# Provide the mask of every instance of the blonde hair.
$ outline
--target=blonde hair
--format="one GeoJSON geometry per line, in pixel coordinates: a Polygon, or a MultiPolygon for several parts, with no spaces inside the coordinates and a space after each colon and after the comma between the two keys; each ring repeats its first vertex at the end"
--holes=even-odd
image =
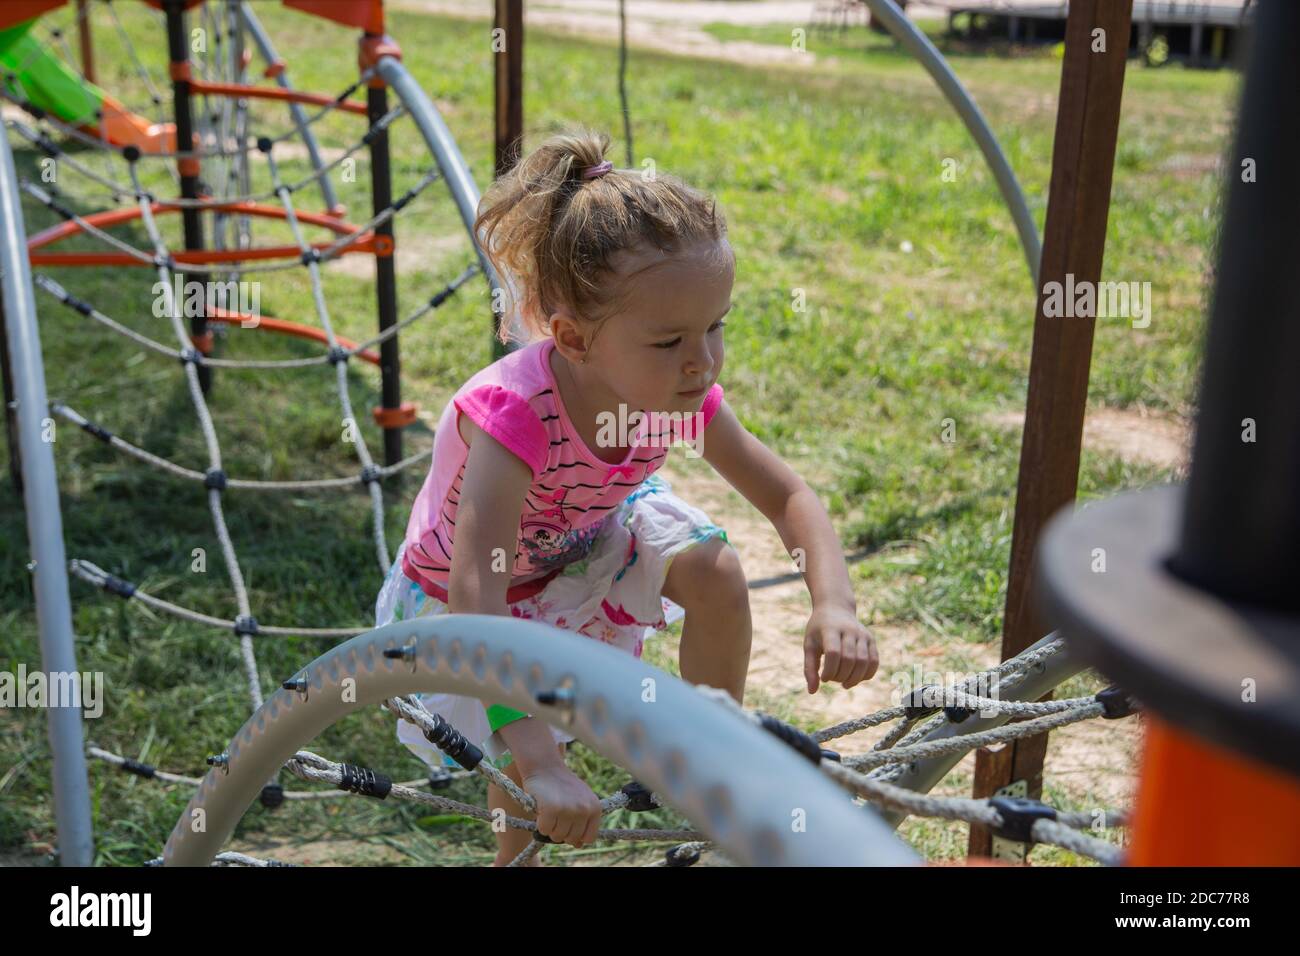
{"type": "MultiPolygon", "coordinates": [[[[700,240],[725,238],[728,228],[715,200],[672,176],[660,174],[648,179],[638,171],[615,169],[595,178],[583,178],[583,171],[601,163],[611,141],[606,133],[579,126],[552,135],[485,190],[473,230],[514,301],[527,341],[549,335],[549,315],[563,309],[580,322],[598,325],[619,302],[621,289],[607,280],[616,273],[610,262],[617,252],[648,245],[669,254],[700,240]]],[[[504,342],[519,338],[503,315],[499,337],[504,342]]]]}

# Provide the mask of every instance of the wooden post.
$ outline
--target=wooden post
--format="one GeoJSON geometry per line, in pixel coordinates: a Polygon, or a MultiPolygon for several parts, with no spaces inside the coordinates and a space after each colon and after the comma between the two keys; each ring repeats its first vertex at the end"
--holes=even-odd
{"type": "MultiPolygon", "coordinates": [[[[1075,284],[1100,280],[1133,0],[1074,0],[1069,8],[1037,306],[1033,335],[1026,418],[1022,443],[1001,653],[1002,661],[1018,654],[1047,633],[1033,609],[1030,574],[1034,547],[1048,518],[1075,498],[1094,328],[1093,317],[1048,318],[1044,309],[1049,282],[1065,286],[1067,272],[1075,284]],[[1104,39],[1104,52],[1093,51],[1104,39]]],[[[1047,735],[1013,741],[997,752],[977,751],[973,797],[987,797],[1015,781],[1026,781],[1029,798],[1040,798],[1047,735]]],[[[991,856],[991,832],[972,824],[968,848],[970,855],[991,856]]]]}
{"type": "Polygon", "coordinates": [[[90,14],[89,0],[77,0],[76,4],[80,54],[82,61],[82,75],[90,83],[96,83],[93,53],[93,43],[89,18],[90,14]]]}
{"type": "MultiPolygon", "coordinates": [[[[523,67],[524,43],[523,0],[495,0],[494,18],[495,130],[494,177],[499,177],[511,169],[519,160],[523,145],[523,67]]],[[[491,355],[494,361],[507,353],[498,337],[501,315],[494,310],[491,355]]]]}

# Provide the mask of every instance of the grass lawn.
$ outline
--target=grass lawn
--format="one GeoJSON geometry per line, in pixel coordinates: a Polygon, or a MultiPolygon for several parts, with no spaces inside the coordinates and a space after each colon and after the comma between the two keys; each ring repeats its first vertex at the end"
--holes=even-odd
{"type": "MultiPolygon", "coordinates": [[[[1000,635],[1019,439],[993,419],[1024,407],[1034,296],[1011,221],[976,148],[922,70],[883,39],[859,31],[846,38],[808,37],[816,64],[754,67],[633,52],[629,89],[638,166],[646,161],[718,196],[739,258],[723,385],[746,427],[801,469],[824,496],[848,551],[871,550],[851,571],[875,601],[872,620],[917,623],[938,641],[986,645],[1000,635]],[[943,420],[953,419],[957,441],[942,441],[943,420]],[[956,182],[942,179],[945,160],[956,160],[956,182]]],[[[1221,190],[1213,166],[1227,146],[1238,76],[1129,65],[1103,279],[1151,282],[1152,322],[1142,331],[1119,319],[1098,322],[1089,406],[1190,415],[1221,190]]],[[[89,742],[175,772],[198,775],[250,713],[235,639],[72,582],[78,666],[105,673],[106,713],[85,728],[89,742]]],[[[60,420],[56,448],[67,550],[182,606],[233,618],[234,601],[202,490],[132,461],[60,420]],[[194,572],[195,548],[207,553],[206,571],[194,572]]],[[[225,511],[255,613],[262,624],[370,627],[380,574],[370,541],[370,500],[359,490],[350,493],[225,495],[225,511]]],[[[178,367],[37,293],[49,393],[130,442],[195,469],[206,468],[206,449],[178,367]]],[[[319,368],[271,372],[219,371],[210,403],[229,475],[274,480],[355,474],[331,374],[319,368]]],[[[348,841],[332,860],[484,864],[493,854],[491,831],[398,806],[344,799],[249,811],[236,834],[240,841],[348,841]]],[[[408,67],[441,109],[481,187],[492,177],[492,75],[487,24],[394,11],[389,20],[408,67]]],[[[1061,63],[1047,52],[1031,57],[955,55],[952,62],[995,128],[1042,227],[1061,63]]],[[[614,48],[531,31],[525,79],[530,144],[568,121],[607,128],[616,165],[624,164],[614,48]]],[[[431,416],[488,354],[486,288],[479,282],[402,337],[404,395],[431,416]]],[[[27,859],[54,836],[44,713],[0,711],[0,850],[27,859]]],[[[190,792],[114,773],[90,763],[98,863],[137,864],[158,855],[190,792]]],[[[407,315],[472,260],[468,241],[439,183],[398,217],[400,315],[407,315]]],[[[257,8],[299,88],[336,93],[354,79],[354,40],[346,30],[269,4],[257,8]]],[[[0,491],[0,660],[34,668],[40,660],[21,501],[6,481],[0,491]]],[[[40,269],[117,320],[175,346],[168,322],[153,317],[152,269],[40,269]]],[[[421,766],[394,742],[391,719],[376,707],[333,726],[310,749],[409,779],[421,766]]],[[[374,286],[359,259],[328,270],[324,288],[336,332],[359,339],[374,333],[374,286]]],[[[1079,481],[1082,500],[1171,479],[1171,471],[1116,455],[1085,453],[1079,481]]],[[[315,325],[305,269],[261,276],[263,312],[315,325]]],[[[266,637],[257,642],[263,685],[270,688],[328,647],[330,641],[266,637]]],[[[307,343],[234,327],[218,341],[222,357],[290,358],[317,354],[307,343]]],[[[105,21],[100,83],[135,104],[145,93],[105,21]]],[[[380,434],[367,410],[378,403],[378,371],[354,361],[348,383],[371,452],[382,457],[380,434]]],[[[393,129],[397,195],[432,163],[408,119],[393,129]]],[[[389,549],[399,544],[422,471],[385,485],[389,549]]],[[[146,12],[121,11],[142,59],[165,77],[163,37],[146,12]]],[[[580,745],[572,762],[601,795],[621,787],[627,774],[580,745]]],[[[75,210],[104,208],[105,191],[62,167],[56,185],[75,210]]],[[[641,862],[660,851],[622,847],[550,852],[552,861],[641,862]]],[[[369,169],[361,152],[353,182],[335,180],[355,222],[367,218],[369,169]]],[[[364,120],[335,114],[316,126],[324,144],[344,148],[364,130],[364,120]]],[[[789,45],[789,29],[715,26],[718,37],[789,45]]],[[[40,182],[40,155],[11,133],[19,173],[40,182]]],[[[961,855],[962,845],[903,830],[933,857],[961,855]]],[[[256,104],[254,131],[284,131],[284,111],[256,104]]],[[[29,234],[58,220],[26,196],[29,234]]],[[[482,783],[461,782],[451,794],[483,806],[482,783]]],[[[427,421],[407,430],[407,451],[429,446],[427,421]]],[[[290,242],[287,229],[258,225],[258,243],[290,242]]],[[[307,174],[305,159],[283,159],[286,179],[307,174]]],[[[651,644],[646,659],[675,671],[675,660],[651,644]]],[[[640,825],[674,825],[681,818],[662,810],[640,825]]],[[[115,234],[146,248],[138,223],[115,234]]],[[[153,171],[151,188],[173,195],[169,177],[153,171]]],[[[172,248],[181,246],[178,220],[164,223],[172,248]]],[[[319,195],[303,191],[295,204],[317,211],[319,195]]],[[[83,238],[65,248],[99,248],[83,238]]]]}

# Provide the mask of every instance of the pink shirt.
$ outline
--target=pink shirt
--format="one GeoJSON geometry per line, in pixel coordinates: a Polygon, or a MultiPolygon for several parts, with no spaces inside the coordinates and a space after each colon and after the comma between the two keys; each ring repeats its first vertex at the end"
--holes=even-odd
{"type": "Polygon", "coordinates": [[[665,461],[673,436],[690,440],[711,421],[721,404],[724,390],[716,383],[706,395],[697,419],[641,417],[635,428],[628,426],[628,453],[618,465],[603,461],[584,444],[564,409],[549,361],[555,342],[548,338],[518,349],[472,376],[455,394],[442,412],[435,435],[431,467],[414,504],[405,535],[404,573],[428,594],[446,602],[457,510],[469,450],[458,430],[458,417],[461,412],[528,465],[534,476],[524,500],[512,571],[516,586],[508,589],[507,600],[513,602],[541,588],[541,580],[589,553],[603,519],[665,461]],[[519,578],[528,578],[532,588],[520,586],[519,578]]]}

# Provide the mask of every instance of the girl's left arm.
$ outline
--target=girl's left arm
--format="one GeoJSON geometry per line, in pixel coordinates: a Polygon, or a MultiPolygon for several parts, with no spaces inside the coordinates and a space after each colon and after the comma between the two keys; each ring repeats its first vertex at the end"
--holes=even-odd
{"type": "Polygon", "coordinates": [[[809,486],[779,457],[743,427],[725,399],[701,436],[699,451],[708,463],[770,521],[803,574],[812,599],[812,611],[804,637],[804,673],[809,694],[816,692],[819,682],[837,681],[847,688],[875,675],[879,662],[874,636],[857,618],[855,598],[839,541],[823,505],[809,486]]]}

